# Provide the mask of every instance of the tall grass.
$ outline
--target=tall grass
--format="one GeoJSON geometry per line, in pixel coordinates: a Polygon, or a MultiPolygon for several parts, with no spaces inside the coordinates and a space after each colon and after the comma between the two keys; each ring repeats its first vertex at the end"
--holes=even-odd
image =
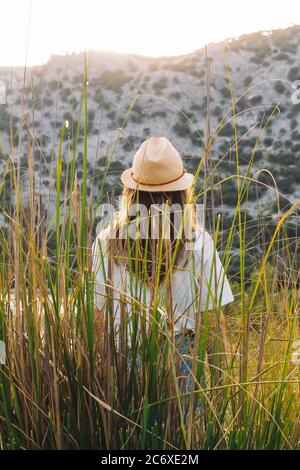
{"type": "MultiPolygon", "coordinates": [[[[112,314],[117,297],[112,282],[114,252],[110,252],[105,280],[106,304],[100,312],[95,307],[95,282],[92,266],[91,252],[98,204],[107,200],[104,185],[119,139],[118,134],[100,181],[96,207],[88,193],[87,154],[88,64],[85,59],[80,111],[71,146],[66,136],[71,131],[63,125],[56,165],[56,213],[50,221],[40,210],[35,192],[33,146],[35,140],[28,116],[20,116],[20,129],[27,127],[27,155],[29,175],[29,204],[24,204],[19,157],[16,166],[13,159],[3,156],[4,173],[1,188],[1,207],[7,226],[0,229],[1,258],[0,283],[0,339],[6,343],[7,361],[0,368],[0,444],[2,449],[85,449],[284,449],[299,448],[299,366],[292,358],[294,342],[299,337],[298,322],[299,295],[298,274],[285,226],[299,202],[278,217],[276,228],[262,250],[263,258],[253,260],[251,279],[246,279],[245,263],[247,226],[246,209],[250,184],[259,184],[251,174],[255,148],[249,160],[249,166],[244,176],[240,170],[236,104],[228,73],[229,87],[231,91],[231,108],[214,133],[208,132],[205,149],[199,160],[195,174],[198,181],[195,202],[203,202],[213,191],[227,182],[217,180],[217,166],[210,161],[211,146],[228,119],[233,119],[236,158],[237,200],[230,227],[223,231],[220,217],[213,223],[215,247],[223,248],[223,264],[226,270],[231,266],[233,240],[239,240],[239,276],[232,284],[236,301],[224,308],[226,324],[222,321],[221,308],[200,312],[196,305],[198,324],[193,358],[192,392],[185,392],[185,383],[179,375],[179,351],[173,340],[172,299],[168,288],[160,295],[158,276],[161,266],[160,250],[155,258],[150,310],[146,306],[145,281],[140,291],[131,265],[129,292],[120,292],[121,334],[119,351],[116,346],[112,314]],[[76,176],[79,134],[82,123],[84,131],[83,150],[83,176],[81,186],[76,176]],[[283,284],[278,262],[280,245],[286,268],[291,274],[283,284]],[[66,181],[62,179],[62,163],[69,156],[69,167],[66,181]],[[13,206],[7,206],[8,190],[16,202],[13,206]],[[129,356],[126,334],[130,335],[132,348],[129,356]],[[199,401],[203,408],[196,412],[199,401]]],[[[124,128],[138,97],[132,103],[123,123],[124,128]]],[[[257,236],[262,229],[261,222],[257,221],[257,236]]],[[[175,260],[169,258],[170,270],[175,260]]]]}

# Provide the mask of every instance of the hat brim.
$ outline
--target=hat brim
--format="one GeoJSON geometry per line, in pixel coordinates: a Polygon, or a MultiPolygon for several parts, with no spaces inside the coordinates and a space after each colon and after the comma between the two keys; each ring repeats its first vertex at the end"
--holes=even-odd
{"type": "Polygon", "coordinates": [[[167,184],[149,185],[138,183],[133,179],[131,174],[132,172],[132,168],[124,170],[121,176],[121,180],[124,185],[128,188],[133,189],[138,189],[142,191],[155,192],[174,191],[178,191],[187,189],[192,186],[194,179],[194,175],[189,173],[184,173],[181,178],[173,182],[167,184]]]}

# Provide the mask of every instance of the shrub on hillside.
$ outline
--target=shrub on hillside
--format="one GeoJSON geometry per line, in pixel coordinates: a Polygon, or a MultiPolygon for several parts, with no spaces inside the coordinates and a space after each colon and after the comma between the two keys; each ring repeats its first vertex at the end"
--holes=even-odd
{"type": "Polygon", "coordinates": [[[262,101],[262,96],[258,95],[255,96],[254,96],[249,100],[251,105],[251,106],[255,106],[259,105],[262,101]]]}
{"type": "Polygon", "coordinates": [[[275,163],[283,165],[291,165],[295,164],[295,157],[294,153],[288,152],[285,152],[283,153],[274,154],[274,153],[268,155],[268,158],[271,163],[275,163]]]}
{"type": "Polygon", "coordinates": [[[263,140],[265,141],[263,141],[265,146],[270,147],[271,147],[273,143],[273,139],[269,137],[268,137],[263,140]]]}
{"type": "Polygon", "coordinates": [[[279,94],[285,93],[284,92],[286,89],[282,82],[281,81],[277,81],[274,86],[274,90],[279,94]]]}
{"type": "Polygon", "coordinates": [[[291,130],[297,129],[295,128],[298,126],[298,122],[294,117],[292,120],[291,118],[290,125],[291,130]]]}
{"type": "Polygon", "coordinates": [[[206,109],[199,104],[193,103],[192,103],[190,107],[191,110],[198,111],[203,111],[201,110],[206,109]]]}
{"type": "Polygon", "coordinates": [[[223,86],[220,90],[220,92],[223,98],[228,99],[230,99],[231,95],[230,96],[230,91],[228,87],[223,86]]]}
{"type": "Polygon", "coordinates": [[[289,60],[290,58],[289,54],[286,53],[286,52],[282,52],[278,54],[273,57],[275,61],[276,60],[281,61],[285,60],[289,60]]]}
{"type": "Polygon", "coordinates": [[[166,111],[162,110],[163,111],[156,111],[151,114],[151,117],[160,117],[164,118],[168,116],[167,115],[166,111]]]}
{"type": "Polygon", "coordinates": [[[300,140],[300,132],[298,130],[294,130],[291,135],[292,140],[300,140]]]}
{"type": "Polygon", "coordinates": [[[299,67],[292,67],[289,71],[287,77],[289,81],[293,82],[297,80],[300,80],[300,71],[299,67]]]}
{"type": "Polygon", "coordinates": [[[180,120],[181,121],[178,121],[174,124],[173,129],[176,134],[181,137],[188,136],[190,133],[190,126],[188,122],[180,120]]]}
{"type": "Polygon", "coordinates": [[[9,136],[10,132],[10,127],[12,124],[12,129],[14,135],[16,133],[17,129],[16,125],[17,121],[13,116],[11,120],[10,114],[9,114],[5,105],[0,105],[0,132],[4,132],[8,134],[9,136]]]}
{"type": "Polygon", "coordinates": [[[65,102],[67,102],[70,97],[72,93],[72,91],[70,87],[65,87],[67,88],[63,88],[60,93],[62,101],[65,102]]]}
{"type": "Polygon", "coordinates": [[[153,84],[152,86],[154,90],[156,93],[160,93],[161,91],[167,87],[168,81],[167,77],[163,76],[161,78],[154,83],[153,84]]]}
{"type": "Polygon", "coordinates": [[[247,89],[250,86],[253,80],[253,77],[251,76],[247,76],[244,80],[244,85],[247,89]]]}
{"type": "Polygon", "coordinates": [[[44,98],[44,106],[49,107],[53,105],[53,101],[52,98],[48,97],[44,98]]]}
{"type": "Polygon", "coordinates": [[[175,98],[173,99],[179,100],[181,97],[181,93],[179,92],[173,92],[170,94],[170,98],[175,98]]]}
{"type": "Polygon", "coordinates": [[[293,184],[294,186],[294,174],[290,174],[292,175],[280,176],[280,177],[276,179],[277,186],[280,192],[281,191],[283,193],[292,193],[294,189],[293,184]]]}
{"type": "Polygon", "coordinates": [[[121,68],[113,71],[105,70],[98,78],[94,80],[94,84],[98,86],[112,91],[117,94],[121,93],[123,86],[130,81],[131,75],[125,72],[121,68]]]}

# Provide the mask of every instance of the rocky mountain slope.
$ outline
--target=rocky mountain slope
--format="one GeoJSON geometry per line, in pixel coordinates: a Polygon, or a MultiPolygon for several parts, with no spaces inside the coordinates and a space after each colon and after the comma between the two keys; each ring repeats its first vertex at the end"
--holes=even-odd
{"type": "MultiPolygon", "coordinates": [[[[211,146],[211,165],[215,167],[214,182],[230,177],[222,186],[222,197],[217,195],[217,202],[229,210],[236,202],[236,176],[236,163],[234,127],[230,86],[234,97],[239,146],[240,175],[246,174],[249,161],[253,161],[250,176],[262,169],[269,170],[275,178],[279,190],[284,196],[284,202],[299,197],[300,177],[300,128],[299,124],[300,110],[296,81],[300,79],[300,26],[292,26],[286,29],[260,32],[229,39],[221,43],[208,45],[207,49],[210,65],[210,126],[212,136],[223,122],[211,146]]],[[[118,188],[118,178],[123,168],[127,167],[141,142],[150,135],[167,136],[183,156],[187,169],[195,170],[204,146],[207,120],[205,58],[205,49],[200,49],[186,55],[155,58],[135,55],[91,51],[88,55],[90,60],[88,86],[88,156],[89,186],[96,195],[103,173],[103,158],[113,153],[106,189],[118,188]],[[134,106],[129,114],[115,149],[114,145],[118,131],[137,96],[134,106]]],[[[28,112],[32,131],[34,135],[34,155],[36,174],[40,179],[36,189],[52,200],[53,174],[56,162],[61,128],[66,119],[69,123],[69,142],[79,113],[84,61],[83,53],[64,56],[52,56],[47,64],[28,68],[24,78],[24,68],[0,68],[0,138],[3,160],[0,171],[4,172],[4,161],[12,151],[9,134],[10,121],[13,127],[15,161],[20,150],[25,187],[27,183],[26,126],[22,125],[21,138],[19,142],[19,115],[28,112]]],[[[275,202],[274,192],[261,189],[259,199],[262,207],[269,208],[275,202]]],[[[77,175],[81,177],[83,131],[81,126],[78,152],[77,175]]],[[[256,188],[253,184],[249,191],[249,207],[253,212],[256,205],[256,188]]],[[[64,160],[69,159],[66,139],[64,150],[64,160]]],[[[270,177],[264,176],[262,172],[259,177],[270,183],[270,177]]]]}

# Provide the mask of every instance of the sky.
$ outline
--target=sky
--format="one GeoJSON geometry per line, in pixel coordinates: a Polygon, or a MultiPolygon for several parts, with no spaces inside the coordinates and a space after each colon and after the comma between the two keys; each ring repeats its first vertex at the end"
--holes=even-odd
{"type": "Polygon", "coordinates": [[[101,50],[141,54],[150,56],[177,55],[189,53],[210,43],[252,32],[286,27],[292,24],[300,24],[300,2],[296,0],[285,0],[281,2],[272,0],[88,0],[0,0],[1,27],[0,32],[0,65],[30,65],[46,63],[52,54],[61,54],[91,50],[101,50]]]}

